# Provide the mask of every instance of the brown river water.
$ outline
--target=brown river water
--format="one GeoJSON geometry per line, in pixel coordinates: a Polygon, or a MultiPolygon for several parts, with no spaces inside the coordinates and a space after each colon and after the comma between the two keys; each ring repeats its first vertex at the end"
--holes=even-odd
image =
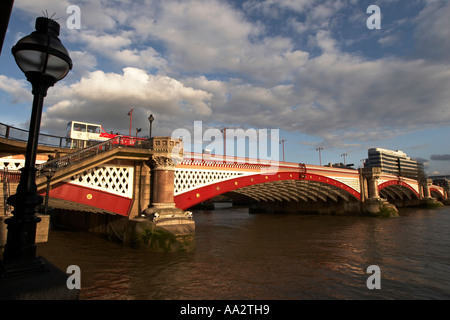
{"type": "Polygon", "coordinates": [[[401,209],[399,218],[379,218],[348,216],[249,214],[247,208],[234,208],[220,203],[215,211],[193,211],[196,224],[196,247],[194,252],[170,253],[154,253],[130,248],[87,233],[52,229],[47,243],[38,244],[38,253],[65,271],[69,265],[79,265],[81,273],[80,299],[126,300],[267,300],[356,299],[450,299],[450,207],[432,210],[418,209],[401,209]],[[380,289],[368,289],[366,282],[371,275],[366,269],[374,264],[380,268],[380,289]]]}

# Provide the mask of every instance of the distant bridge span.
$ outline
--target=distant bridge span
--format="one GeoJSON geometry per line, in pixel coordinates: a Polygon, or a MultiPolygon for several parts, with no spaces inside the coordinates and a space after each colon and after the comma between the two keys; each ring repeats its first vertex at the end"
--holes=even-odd
{"type": "Polygon", "coordinates": [[[340,198],[349,201],[350,199],[361,200],[359,174],[357,170],[343,169],[316,166],[285,162],[265,161],[230,157],[224,160],[222,156],[207,156],[200,154],[186,153],[182,163],[176,166],[174,184],[175,189],[174,196],[176,206],[181,209],[187,209],[192,206],[214,197],[231,191],[241,194],[258,201],[318,201],[330,198],[336,201],[340,198]]]}
{"type": "MultiPolygon", "coordinates": [[[[174,197],[176,206],[181,209],[185,209],[221,194],[229,192],[236,192],[258,201],[324,201],[331,200],[336,202],[341,201],[363,201],[368,198],[382,196],[387,199],[420,199],[422,191],[418,181],[411,179],[385,174],[379,174],[376,178],[377,182],[377,192],[371,196],[368,191],[369,187],[363,176],[363,170],[358,170],[308,165],[297,163],[264,161],[240,158],[233,158],[225,159],[221,156],[214,156],[191,153],[186,153],[182,163],[176,166],[174,182],[174,197]]],[[[443,187],[433,186],[433,191],[445,197],[443,187]]]]}

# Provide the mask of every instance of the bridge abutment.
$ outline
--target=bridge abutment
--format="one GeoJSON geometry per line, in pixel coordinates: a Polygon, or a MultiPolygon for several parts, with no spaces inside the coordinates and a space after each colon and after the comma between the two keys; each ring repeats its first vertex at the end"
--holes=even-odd
{"type": "Polygon", "coordinates": [[[424,207],[432,208],[436,208],[444,206],[444,204],[436,199],[432,197],[430,187],[431,189],[432,183],[433,185],[432,179],[424,179],[422,182],[421,191],[422,189],[422,196],[419,202],[419,206],[424,207]]]}
{"type": "Polygon", "coordinates": [[[131,220],[119,219],[109,224],[106,230],[106,234],[110,239],[114,239],[134,248],[149,250],[153,252],[173,252],[182,251],[189,252],[195,250],[195,226],[193,222],[187,223],[182,219],[173,219],[157,222],[151,220],[144,217],[129,219],[131,220]]]}

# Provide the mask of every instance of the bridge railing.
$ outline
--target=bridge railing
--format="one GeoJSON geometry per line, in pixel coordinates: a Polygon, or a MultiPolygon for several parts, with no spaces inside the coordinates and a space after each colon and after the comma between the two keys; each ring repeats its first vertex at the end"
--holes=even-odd
{"type": "Polygon", "coordinates": [[[131,138],[125,138],[121,136],[116,137],[111,139],[91,146],[73,153],[68,154],[48,161],[44,163],[37,165],[36,168],[38,169],[37,176],[41,175],[43,173],[43,169],[50,169],[54,172],[61,169],[80,162],[84,160],[116,148],[123,147],[130,148],[134,148],[149,149],[149,142],[135,139],[131,138]]]}
{"type": "MultiPolygon", "coordinates": [[[[28,139],[28,131],[23,129],[17,128],[6,124],[0,123],[0,137],[2,137],[13,140],[22,141],[26,142],[28,139]]],[[[45,134],[40,134],[38,142],[41,145],[49,146],[54,147],[65,148],[71,144],[72,139],[64,137],[45,134]]]]}
{"type": "Polygon", "coordinates": [[[274,164],[280,164],[281,162],[274,160],[269,160],[253,158],[233,156],[215,155],[216,154],[203,153],[189,152],[185,151],[183,158],[183,164],[215,164],[235,166],[238,165],[247,165],[266,166],[270,166],[274,164]]]}
{"type": "Polygon", "coordinates": [[[259,170],[265,174],[274,174],[281,171],[293,171],[298,170],[300,179],[304,179],[307,171],[307,167],[304,163],[284,162],[279,161],[242,157],[215,155],[202,153],[188,152],[185,151],[181,165],[188,165],[210,167],[232,168],[241,169],[259,170]]]}

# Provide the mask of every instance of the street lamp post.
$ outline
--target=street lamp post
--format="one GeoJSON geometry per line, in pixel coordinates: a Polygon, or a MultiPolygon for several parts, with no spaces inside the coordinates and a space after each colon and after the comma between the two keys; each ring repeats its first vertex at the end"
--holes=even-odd
{"type": "Polygon", "coordinates": [[[283,162],[285,161],[285,157],[284,146],[284,142],[287,140],[283,139],[281,141],[280,139],[280,144],[282,144],[282,150],[283,158],[283,162]]]}
{"type": "Polygon", "coordinates": [[[223,133],[223,152],[224,162],[226,162],[226,141],[227,143],[226,138],[226,132],[227,128],[223,128],[222,130],[221,128],[221,133],[223,133]]]}
{"type": "Polygon", "coordinates": [[[33,101],[28,140],[26,149],[25,164],[21,171],[21,175],[16,194],[9,197],[7,202],[14,207],[13,217],[6,220],[8,227],[7,240],[3,256],[3,265],[33,263],[36,259],[36,246],[35,242],[36,224],[41,220],[35,215],[37,205],[42,204],[42,197],[37,194],[36,179],[36,169],[35,165],[43,104],[48,88],[52,86],[58,81],[64,78],[72,68],[72,62],[67,51],[58,38],[60,27],[56,21],[44,17],[36,18],[35,31],[18,41],[12,49],[12,53],[19,67],[24,73],[27,79],[32,85],[33,101]]]}
{"type": "Polygon", "coordinates": [[[323,147],[318,147],[317,146],[316,151],[319,151],[319,161],[320,167],[322,165],[321,160],[321,152],[323,149],[323,147]]]}
{"type": "Polygon", "coordinates": [[[343,156],[344,162],[344,166],[346,166],[346,157],[348,154],[347,153],[344,153],[340,155],[343,156]]]}
{"type": "Polygon", "coordinates": [[[150,125],[149,130],[149,139],[153,138],[152,137],[152,122],[154,121],[154,117],[151,113],[149,117],[148,118],[148,120],[150,125]]]}

